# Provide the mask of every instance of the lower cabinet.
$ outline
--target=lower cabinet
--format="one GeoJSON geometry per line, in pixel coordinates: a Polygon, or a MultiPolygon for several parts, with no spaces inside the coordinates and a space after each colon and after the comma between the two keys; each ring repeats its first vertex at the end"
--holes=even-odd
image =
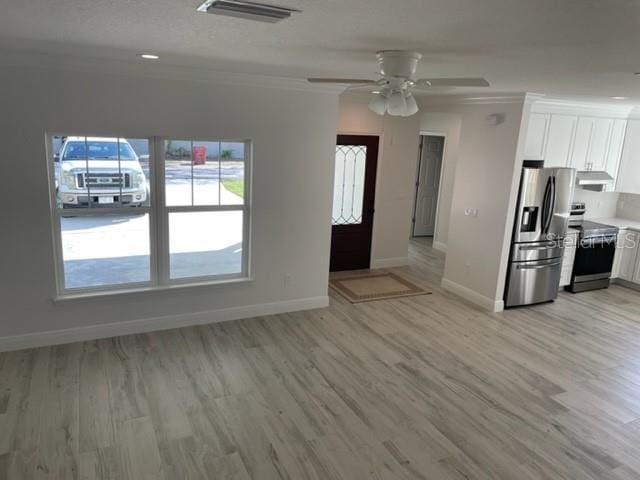
{"type": "Polygon", "coordinates": [[[612,278],[617,278],[631,282],[640,283],[640,256],[638,253],[640,249],[640,233],[629,230],[619,230],[616,252],[612,273],[612,278]]]}
{"type": "Polygon", "coordinates": [[[577,246],[578,232],[569,232],[566,237],[562,265],[560,283],[561,288],[570,284],[572,275],[575,256],[577,246]]]}

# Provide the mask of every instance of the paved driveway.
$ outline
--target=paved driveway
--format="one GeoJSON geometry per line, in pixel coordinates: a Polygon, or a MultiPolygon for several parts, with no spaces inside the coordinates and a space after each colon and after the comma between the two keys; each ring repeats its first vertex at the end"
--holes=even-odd
{"type": "MultiPolygon", "coordinates": [[[[67,288],[74,288],[148,281],[150,268],[149,218],[146,214],[134,215],[114,215],[95,217],[70,217],[62,219],[63,256],[65,264],[65,284],[67,288]]],[[[172,278],[232,273],[241,271],[242,212],[190,212],[170,214],[170,258],[172,278]]],[[[219,199],[224,204],[241,203],[242,199],[221,186],[218,194],[218,180],[210,180],[194,182],[194,199],[197,204],[218,204],[219,199]]],[[[191,193],[191,183],[173,182],[167,186],[167,197],[169,204],[178,205],[190,203],[191,193]]]]}

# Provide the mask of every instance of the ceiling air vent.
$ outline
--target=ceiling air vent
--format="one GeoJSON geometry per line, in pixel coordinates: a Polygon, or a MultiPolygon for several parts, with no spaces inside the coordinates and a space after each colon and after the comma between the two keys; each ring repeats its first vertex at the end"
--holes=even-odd
{"type": "Polygon", "coordinates": [[[271,23],[275,23],[290,17],[292,13],[300,12],[299,10],[247,1],[235,0],[207,0],[196,9],[200,12],[223,15],[271,23]]]}

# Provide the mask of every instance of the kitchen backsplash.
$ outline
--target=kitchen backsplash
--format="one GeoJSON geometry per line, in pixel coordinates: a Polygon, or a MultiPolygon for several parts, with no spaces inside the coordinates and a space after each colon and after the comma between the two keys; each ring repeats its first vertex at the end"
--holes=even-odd
{"type": "Polygon", "coordinates": [[[586,207],[585,218],[609,218],[617,216],[618,203],[620,194],[615,192],[594,192],[577,187],[575,190],[574,199],[575,202],[584,202],[586,207]]]}
{"type": "Polygon", "coordinates": [[[624,218],[636,221],[640,221],[640,195],[634,194],[623,194],[625,193],[619,195],[618,205],[617,210],[617,217],[624,218]]]}

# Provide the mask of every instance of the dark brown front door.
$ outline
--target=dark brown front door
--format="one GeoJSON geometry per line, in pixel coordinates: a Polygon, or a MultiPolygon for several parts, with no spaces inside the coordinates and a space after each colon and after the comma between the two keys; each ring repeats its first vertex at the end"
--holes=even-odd
{"type": "Polygon", "coordinates": [[[374,209],[376,174],[379,138],[375,136],[357,135],[338,135],[336,148],[333,209],[332,214],[332,233],[330,271],[365,269],[370,267],[372,233],[374,209]]]}

